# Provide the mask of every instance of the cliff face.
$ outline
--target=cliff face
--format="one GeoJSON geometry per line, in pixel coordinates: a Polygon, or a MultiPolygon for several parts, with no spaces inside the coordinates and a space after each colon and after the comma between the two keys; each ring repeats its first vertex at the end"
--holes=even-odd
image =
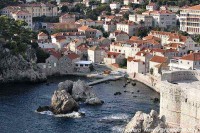
{"type": "Polygon", "coordinates": [[[40,82],[46,80],[46,75],[40,71],[36,64],[37,58],[34,50],[29,47],[26,51],[23,56],[20,54],[16,55],[12,54],[12,53],[9,49],[5,48],[2,47],[2,44],[0,44],[0,83],[20,82],[40,82]]]}

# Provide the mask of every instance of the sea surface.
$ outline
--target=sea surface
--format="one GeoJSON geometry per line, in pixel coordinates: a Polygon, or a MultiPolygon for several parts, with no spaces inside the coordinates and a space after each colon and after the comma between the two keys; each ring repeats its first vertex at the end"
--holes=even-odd
{"type": "Polygon", "coordinates": [[[81,104],[81,111],[85,113],[85,117],[79,118],[73,119],[75,118],[57,117],[51,115],[36,113],[35,110],[40,106],[46,105],[50,105],[51,97],[53,93],[56,89],[59,82],[69,79],[75,81],[79,79],[84,80],[87,82],[94,80],[95,79],[91,79],[80,77],[67,76],[69,77],[66,77],[51,79],[50,84],[46,85],[45,83],[34,85],[23,84],[14,85],[12,84],[0,86],[0,133],[121,133],[124,127],[130,120],[138,110],[148,113],[153,109],[159,111],[159,103],[153,103],[152,98],[158,97],[159,99],[159,94],[155,92],[148,87],[136,81],[136,86],[132,86],[130,83],[125,89],[123,86],[125,82],[125,79],[103,83],[94,86],[93,89],[96,92],[97,96],[105,102],[102,106],[90,106],[81,104]],[[115,96],[114,93],[116,92],[120,92],[123,94],[115,96]],[[130,92],[124,92],[125,90],[130,92]]]}

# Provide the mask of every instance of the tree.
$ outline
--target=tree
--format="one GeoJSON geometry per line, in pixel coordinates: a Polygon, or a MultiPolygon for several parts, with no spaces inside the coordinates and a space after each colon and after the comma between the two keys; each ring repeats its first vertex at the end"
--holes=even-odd
{"type": "Polygon", "coordinates": [[[139,27],[136,33],[136,36],[140,36],[138,37],[142,38],[148,35],[149,29],[148,29],[144,27],[140,27],[140,29],[139,27]]]}
{"type": "Polygon", "coordinates": [[[153,68],[150,68],[150,73],[152,76],[154,71],[153,68]]]}
{"type": "Polygon", "coordinates": [[[67,6],[63,6],[62,5],[61,10],[62,13],[69,12],[69,10],[67,6]]]}
{"type": "Polygon", "coordinates": [[[130,14],[126,13],[122,16],[127,20],[129,19],[129,15],[130,14]]]}
{"type": "Polygon", "coordinates": [[[38,48],[38,44],[35,42],[30,41],[37,38],[37,33],[23,27],[27,25],[27,23],[23,21],[16,21],[5,16],[0,16],[0,23],[1,21],[0,28],[0,37],[4,39],[2,40],[5,40],[5,44],[4,47],[9,49],[14,55],[19,55],[19,54],[24,56],[27,50],[27,48],[31,47],[36,50],[36,55],[38,58],[39,62],[42,61],[44,61],[44,59],[48,58],[48,55],[42,50],[38,48]]]}
{"type": "Polygon", "coordinates": [[[119,62],[119,66],[122,68],[127,66],[127,59],[126,58],[122,60],[120,64],[119,62]]]}

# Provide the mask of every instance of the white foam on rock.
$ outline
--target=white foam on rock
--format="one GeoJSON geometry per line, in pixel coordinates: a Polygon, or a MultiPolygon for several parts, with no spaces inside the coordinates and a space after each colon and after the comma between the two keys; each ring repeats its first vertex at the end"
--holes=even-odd
{"type": "Polygon", "coordinates": [[[54,115],[51,111],[47,111],[39,112],[35,111],[38,113],[43,115],[47,115],[56,117],[60,117],[73,118],[80,118],[84,115],[82,114],[86,114],[83,112],[75,112],[64,114],[60,114],[54,115]]]}
{"type": "Polygon", "coordinates": [[[126,114],[115,114],[101,118],[104,120],[127,120],[129,116],[126,114]]]}
{"type": "Polygon", "coordinates": [[[81,113],[77,112],[71,112],[73,113],[63,114],[59,114],[54,116],[57,117],[61,117],[74,118],[81,118],[82,117],[81,113]]]}

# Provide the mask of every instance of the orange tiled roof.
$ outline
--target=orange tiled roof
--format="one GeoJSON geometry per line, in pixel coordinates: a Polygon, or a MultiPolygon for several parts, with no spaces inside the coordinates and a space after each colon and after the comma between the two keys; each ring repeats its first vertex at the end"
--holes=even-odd
{"type": "Polygon", "coordinates": [[[134,41],[135,40],[140,40],[140,38],[136,36],[133,36],[129,39],[134,41]]]}
{"type": "Polygon", "coordinates": [[[167,61],[167,59],[168,58],[159,56],[155,56],[153,57],[152,57],[150,61],[159,63],[163,63],[167,61]]]}
{"type": "Polygon", "coordinates": [[[41,32],[37,35],[40,36],[46,36],[48,35],[43,32],[41,32]]]}
{"type": "Polygon", "coordinates": [[[72,60],[79,58],[80,56],[75,53],[70,53],[72,54],[69,54],[66,56],[72,60]]]}
{"type": "Polygon", "coordinates": [[[186,8],[188,10],[200,10],[200,4],[198,5],[197,5],[186,8]]]}
{"type": "Polygon", "coordinates": [[[129,57],[128,56],[127,61],[131,62],[134,58],[135,57],[129,57]]]}
{"type": "Polygon", "coordinates": [[[196,61],[200,61],[200,53],[193,53],[186,55],[180,58],[180,59],[185,60],[196,61]]]}

